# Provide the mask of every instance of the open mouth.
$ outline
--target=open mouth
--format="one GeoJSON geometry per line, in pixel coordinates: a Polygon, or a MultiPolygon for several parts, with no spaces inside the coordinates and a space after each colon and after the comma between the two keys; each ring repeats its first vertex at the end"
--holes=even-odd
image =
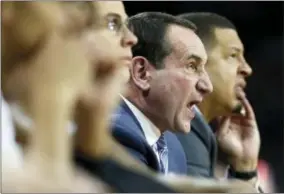
{"type": "Polygon", "coordinates": [[[195,106],[199,104],[201,101],[199,101],[195,100],[197,101],[192,101],[187,104],[188,113],[190,118],[193,119],[195,115],[195,109],[194,111],[195,106]]]}
{"type": "Polygon", "coordinates": [[[244,90],[246,87],[246,82],[243,80],[239,80],[235,87],[235,90],[236,98],[239,100],[243,99],[246,95],[245,91],[244,90]]]}
{"type": "Polygon", "coordinates": [[[243,87],[239,86],[237,86],[235,90],[237,100],[238,99],[239,100],[243,99],[246,95],[243,87]]]}
{"type": "Polygon", "coordinates": [[[189,109],[193,109],[194,106],[200,103],[199,101],[192,101],[188,103],[187,108],[189,109]]]}

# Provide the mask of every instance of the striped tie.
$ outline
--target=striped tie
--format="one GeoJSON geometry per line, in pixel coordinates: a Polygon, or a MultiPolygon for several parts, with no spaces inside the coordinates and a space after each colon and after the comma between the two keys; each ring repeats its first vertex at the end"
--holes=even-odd
{"type": "Polygon", "coordinates": [[[168,170],[168,150],[164,135],[163,133],[162,135],[159,139],[156,144],[157,145],[157,149],[160,159],[160,163],[161,169],[164,174],[167,174],[168,170]]]}

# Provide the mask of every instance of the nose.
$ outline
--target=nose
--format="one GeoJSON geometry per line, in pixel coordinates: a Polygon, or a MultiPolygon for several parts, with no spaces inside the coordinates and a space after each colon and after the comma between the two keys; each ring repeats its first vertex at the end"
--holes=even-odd
{"type": "Polygon", "coordinates": [[[125,47],[132,47],[137,44],[138,40],[136,36],[135,36],[127,27],[126,32],[122,40],[122,45],[125,47]]]}
{"type": "Polygon", "coordinates": [[[240,72],[238,73],[244,76],[244,77],[248,77],[251,76],[253,71],[252,70],[252,69],[248,63],[244,60],[242,64],[240,65],[238,71],[240,72]]]}
{"type": "Polygon", "coordinates": [[[201,77],[197,83],[197,90],[203,95],[205,95],[211,93],[213,90],[213,86],[211,81],[207,73],[208,72],[204,72],[203,76],[201,77]]]}

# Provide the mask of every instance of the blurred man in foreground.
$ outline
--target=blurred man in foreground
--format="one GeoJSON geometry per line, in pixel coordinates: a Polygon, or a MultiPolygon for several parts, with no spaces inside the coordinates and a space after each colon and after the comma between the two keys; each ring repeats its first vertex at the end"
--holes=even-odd
{"type": "MultiPolygon", "coordinates": [[[[122,2],[62,2],[58,3],[26,2],[10,2],[4,4],[4,33],[2,34],[4,51],[1,58],[5,61],[2,71],[3,79],[2,88],[7,99],[19,103],[25,112],[31,119],[31,128],[27,144],[27,150],[23,160],[24,166],[14,169],[15,165],[11,166],[4,165],[3,188],[5,192],[61,192],[108,192],[112,191],[123,192],[175,192],[150,177],[141,175],[128,167],[140,165],[136,162],[131,162],[131,158],[120,149],[112,140],[108,134],[108,118],[119,97],[118,93],[123,93],[123,87],[128,77],[124,73],[128,73],[127,58],[131,57],[131,47],[137,42],[136,38],[127,28],[124,23],[126,17],[122,2]],[[82,167],[91,173],[92,177],[87,175],[84,171],[72,168],[70,138],[66,127],[75,111],[78,129],[75,139],[76,151],[75,155],[77,166],[82,167]],[[19,24],[19,17],[26,20],[25,26],[19,24]],[[114,151],[119,150],[120,156],[114,151]],[[110,91],[113,95],[108,96],[110,91]],[[29,33],[30,28],[34,30],[29,33]],[[106,182],[101,183],[100,179],[106,182]]],[[[8,144],[15,143],[11,134],[8,144]]]]}
{"type": "MultiPolygon", "coordinates": [[[[67,16],[69,14],[61,4],[56,2],[4,2],[2,5],[2,50],[2,90],[5,98],[9,101],[15,101],[22,105],[33,119],[34,123],[28,150],[23,159],[23,163],[18,167],[10,165],[3,166],[3,192],[40,192],[77,191],[92,192],[103,191],[104,189],[98,187],[94,183],[94,179],[85,174],[75,177],[73,175],[73,170],[70,158],[70,150],[71,146],[67,133],[62,128],[70,118],[72,109],[76,100],[89,86],[91,82],[90,64],[85,57],[85,50],[82,46],[83,41],[76,35],[81,33],[85,27],[84,25],[78,28],[78,23],[67,16]],[[83,67],[78,66],[83,63],[83,67]],[[21,21],[25,21],[23,25],[21,21]]],[[[5,128],[1,130],[15,130],[12,128],[5,128]]],[[[13,138],[11,135],[2,138],[13,138]]],[[[15,140],[11,139],[11,143],[15,140]]]]}
{"type": "Polygon", "coordinates": [[[236,28],[230,21],[223,17],[213,13],[191,13],[181,15],[178,17],[191,21],[197,25],[197,33],[205,45],[208,55],[208,60],[206,67],[214,88],[214,91],[206,97],[202,103],[196,108],[197,116],[193,122],[192,128],[192,132],[186,136],[178,135],[181,142],[187,155],[188,165],[188,174],[206,177],[214,177],[213,171],[215,166],[216,150],[215,136],[207,123],[217,118],[220,123],[216,132],[218,144],[222,151],[226,153],[230,167],[228,173],[229,177],[251,182],[258,188],[257,177],[257,165],[260,146],[260,137],[254,113],[252,108],[246,97],[244,90],[246,86],[246,78],[251,75],[252,69],[246,61],[244,57],[244,47],[238,35],[236,28]]]}

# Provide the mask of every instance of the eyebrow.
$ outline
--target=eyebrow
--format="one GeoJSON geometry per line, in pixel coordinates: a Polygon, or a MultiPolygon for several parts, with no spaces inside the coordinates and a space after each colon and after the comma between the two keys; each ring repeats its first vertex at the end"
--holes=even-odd
{"type": "Polygon", "coordinates": [[[233,46],[229,48],[236,51],[238,52],[242,52],[240,53],[244,52],[244,48],[242,47],[233,46]]]}
{"type": "Polygon", "coordinates": [[[195,54],[190,54],[187,58],[187,60],[194,59],[199,62],[202,61],[202,58],[199,56],[195,54]]]}
{"type": "MultiPolygon", "coordinates": [[[[114,17],[122,20],[124,19],[121,17],[122,16],[116,13],[112,12],[105,15],[107,16],[104,17],[114,17]]],[[[125,18],[124,20],[127,20],[127,16],[123,18],[125,18]]]]}

